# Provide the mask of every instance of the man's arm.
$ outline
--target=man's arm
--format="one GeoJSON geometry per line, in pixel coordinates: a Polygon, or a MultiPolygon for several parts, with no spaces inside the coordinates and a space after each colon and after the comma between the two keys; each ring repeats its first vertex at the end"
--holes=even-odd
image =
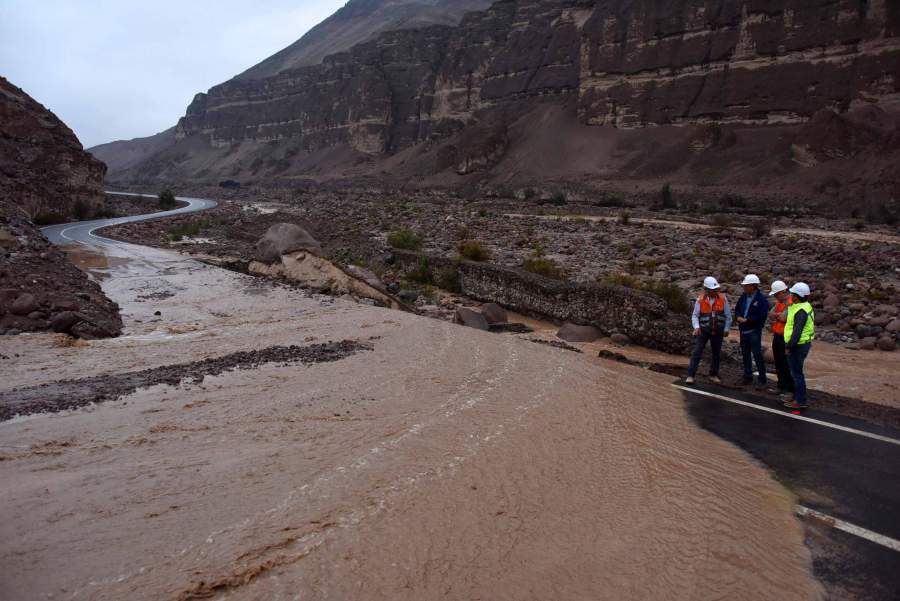
{"type": "Polygon", "coordinates": [[[700,328],[699,318],[700,312],[700,301],[695,299],[692,315],[691,321],[692,325],[695,330],[700,328]]]}
{"type": "Polygon", "coordinates": [[[807,311],[801,309],[797,311],[794,317],[794,325],[790,341],[787,341],[786,348],[790,350],[796,347],[804,328],[808,317],[807,311]]]}

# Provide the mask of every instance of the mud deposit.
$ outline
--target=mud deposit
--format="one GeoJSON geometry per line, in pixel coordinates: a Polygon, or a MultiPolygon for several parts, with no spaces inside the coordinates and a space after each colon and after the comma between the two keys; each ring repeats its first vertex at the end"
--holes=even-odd
{"type": "Polygon", "coordinates": [[[338,342],[332,342],[307,346],[275,346],[259,350],[237,352],[221,357],[121,374],[55,382],[0,393],[0,422],[14,417],[46,412],[56,412],[117,399],[132,393],[141,388],[161,384],[176,385],[187,379],[199,384],[208,376],[215,376],[235,369],[254,369],[269,363],[282,365],[332,362],[372,348],[356,341],[345,340],[338,342]]]}

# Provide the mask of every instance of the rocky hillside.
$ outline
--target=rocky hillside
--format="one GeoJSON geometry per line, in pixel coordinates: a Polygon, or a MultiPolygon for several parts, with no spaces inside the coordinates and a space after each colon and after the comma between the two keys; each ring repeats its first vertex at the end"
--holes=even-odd
{"type": "Polygon", "coordinates": [[[5,79],[0,78],[0,335],[32,331],[51,330],[88,338],[111,336],[121,333],[122,325],[117,306],[105,296],[99,286],[73,265],[59,249],[52,246],[31,221],[36,217],[71,218],[78,208],[102,203],[104,165],[84,151],[74,133],[52,113],[5,79]]]}
{"type": "Polygon", "coordinates": [[[176,128],[173,145],[111,176],[120,180],[192,179],[196,180],[391,175],[432,184],[478,181],[515,186],[528,180],[669,182],[700,187],[742,186],[755,193],[789,191],[792,197],[885,201],[896,198],[900,189],[895,169],[900,105],[900,7],[884,0],[777,0],[768,2],[685,0],[675,3],[616,0],[500,0],[484,11],[468,14],[457,27],[436,26],[388,32],[314,65],[289,69],[261,79],[235,79],[197,96],[176,128]]]}
{"type": "Polygon", "coordinates": [[[54,213],[64,217],[71,217],[76,203],[97,204],[103,201],[102,187],[106,168],[104,164],[84,151],[75,134],[51,112],[4,78],[0,76],[0,202],[12,202],[32,218],[42,213],[54,213]]]}

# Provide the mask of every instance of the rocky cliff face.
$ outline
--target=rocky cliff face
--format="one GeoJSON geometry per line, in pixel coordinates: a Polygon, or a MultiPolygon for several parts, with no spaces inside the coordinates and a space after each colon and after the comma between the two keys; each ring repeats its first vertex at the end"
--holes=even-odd
{"type": "MultiPolygon", "coordinates": [[[[681,0],[674,2],[615,0],[500,0],[484,11],[468,14],[457,27],[439,26],[390,32],[327,59],[320,65],[285,70],[267,79],[231,81],[196,97],[176,129],[177,145],[121,175],[133,178],[234,176],[343,175],[387,169],[398,173],[398,163],[383,160],[413,147],[419,149],[401,162],[419,175],[448,171],[464,175],[490,171],[509,157],[542,144],[522,122],[523,117],[554,105],[564,114],[570,137],[582,140],[568,164],[579,165],[585,152],[596,152],[597,161],[576,169],[578,175],[612,177],[653,177],[670,175],[707,150],[735,148],[731,163],[756,157],[737,179],[751,184],[761,173],[786,172],[822,153],[795,140],[817,136],[799,131],[821,111],[852,117],[863,109],[862,121],[876,121],[873,148],[881,148],[897,135],[895,116],[900,110],[900,6],[887,0],[681,0]],[[645,144],[620,132],[632,129],[648,131],[645,144]],[[591,128],[610,133],[587,133],[591,128]]],[[[735,180],[725,161],[719,171],[692,167],[682,177],[699,184],[735,180]]],[[[564,169],[550,174],[540,163],[536,170],[550,177],[573,175],[564,169]]],[[[559,127],[540,135],[560,135],[559,127]]],[[[570,152],[562,143],[557,153],[570,152]]],[[[858,127],[851,117],[846,127],[858,127]]]]}
{"type": "Polygon", "coordinates": [[[83,151],[74,133],[52,113],[5,79],[0,78],[0,335],[47,330],[88,338],[115,336],[123,329],[118,307],[104,295],[99,286],[73,265],[59,249],[52,246],[30,220],[36,215],[53,214],[68,218],[77,203],[101,203],[104,165],[83,151]]]}
{"type": "Polygon", "coordinates": [[[32,218],[40,213],[57,213],[66,217],[71,216],[74,205],[79,202],[94,204],[102,201],[103,181],[107,166],[84,151],[75,134],[53,114],[17,87],[0,76],[0,202],[12,203],[32,218]]]}

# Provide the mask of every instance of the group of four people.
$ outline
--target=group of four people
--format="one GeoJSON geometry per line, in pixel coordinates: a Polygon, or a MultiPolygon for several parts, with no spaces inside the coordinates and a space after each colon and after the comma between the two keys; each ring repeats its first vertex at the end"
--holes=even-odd
{"type": "Polygon", "coordinates": [[[773,353],[778,381],[778,390],[787,408],[802,409],[807,408],[807,391],[804,373],[804,364],[814,338],[814,311],[809,301],[810,289],[806,283],[799,282],[790,287],[781,280],[773,282],[769,296],[775,298],[774,307],[770,307],[769,300],[760,289],[761,282],[758,276],[749,273],[742,282],[744,292],[737,302],[733,316],[727,299],[715,277],[705,277],[702,294],[695,301],[692,318],[695,342],[686,380],[689,384],[693,383],[705,346],[710,343],[712,354],[709,376],[714,383],[720,383],[719,373],[723,340],[728,337],[734,320],[738,325],[743,363],[743,378],[746,385],[753,384],[753,363],[757,369],[756,387],[765,388],[767,381],[765,360],[762,348],[762,333],[767,321],[771,319],[773,338],[773,353]]]}

